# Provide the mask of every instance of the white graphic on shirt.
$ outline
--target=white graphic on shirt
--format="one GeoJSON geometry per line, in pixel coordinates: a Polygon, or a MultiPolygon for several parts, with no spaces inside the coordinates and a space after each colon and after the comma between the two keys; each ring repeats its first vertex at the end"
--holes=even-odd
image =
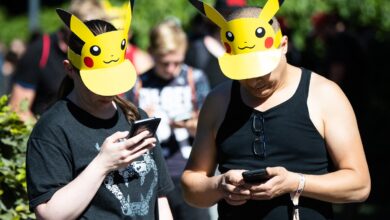
{"type": "MultiPolygon", "coordinates": [[[[146,216],[149,212],[149,205],[152,198],[154,190],[157,184],[158,178],[157,166],[150,153],[148,152],[143,155],[142,154],[143,160],[139,161],[135,161],[125,168],[110,172],[106,177],[104,181],[105,186],[119,201],[121,205],[121,209],[123,214],[127,216],[146,216]],[[129,195],[125,196],[118,186],[114,181],[115,172],[118,172],[121,177],[122,177],[126,187],[129,187],[129,181],[137,177],[140,178],[140,187],[148,187],[144,186],[145,178],[152,170],[153,180],[149,187],[149,189],[145,195],[140,192],[140,201],[132,201],[129,195]]],[[[99,144],[95,144],[95,149],[100,150],[99,144]]]]}
{"type": "MultiPolygon", "coordinates": [[[[177,142],[178,142],[183,157],[188,159],[190,153],[192,149],[188,141],[189,135],[187,129],[179,128],[171,129],[170,126],[171,120],[176,121],[186,120],[192,117],[193,106],[192,99],[192,95],[190,86],[187,85],[183,86],[166,86],[160,90],[155,88],[141,88],[139,92],[139,106],[144,109],[152,109],[153,114],[152,116],[161,118],[160,126],[156,133],[158,138],[162,142],[167,141],[173,133],[177,142]]],[[[170,155],[169,149],[165,149],[164,156],[170,155]]]]}
{"type": "Polygon", "coordinates": [[[191,88],[188,86],[166,86],[160,90],[153,88],[141,88],[139,92],[139,106],[144,109],[147,109],[151,107],[158,112],[162,111],[166,113],[168,118],[174,120],[175,118],[184,117],[181,115],[186,115],[191,114],[193,109],[192,102],[192,97],[191,88]]]}

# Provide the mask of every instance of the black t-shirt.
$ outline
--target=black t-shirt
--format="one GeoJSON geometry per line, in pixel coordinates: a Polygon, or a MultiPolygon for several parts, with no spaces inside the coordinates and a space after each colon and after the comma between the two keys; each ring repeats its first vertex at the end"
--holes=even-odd
{"type": "MultiPolygon", "coordinates": [[[[95,157],[99,152],[100,147],[106,138],[116,132],[129,130],[131,126],[122,111],[118,110],[112,118],[105,120],[97,118],[84,111],[68,100],[60,100],[41,117],[35,127],[28,142],[27,159],[27,174],[28,192],[31,209],[49,200],[57,190],[66,185],[78,176],[95,157]]],[[[158,197],[163,196],[173,189],[173,185],[168,173],[159,144],[157,146],[139,158],[125,169],[112,172],[108,174],[94,197],[79,219],[158,219],[158,210],[157,201],[158,197]]],[[[142,115],[146,117],[145,113],[141,110],[142,115]]]]}
{"type": "Polygon", "coordinates": [[[66,54],[59,47],[58,42],[59,42],[57,34],[52,34],[50,37],[50,46],[46,64],[40,66],[40,63],[43,51],[43,37],[39,38],[30,45],[24,55],[18,63],[17,68],[13,77],[13,82],[23,87],[35,90],[35,98],[32,104],[31,111],[36,115],[40,115],[54,102],[57,97],[57,93],[61,83],[66,74],[63,65],[63,60],[66,59],[66,54]]]}

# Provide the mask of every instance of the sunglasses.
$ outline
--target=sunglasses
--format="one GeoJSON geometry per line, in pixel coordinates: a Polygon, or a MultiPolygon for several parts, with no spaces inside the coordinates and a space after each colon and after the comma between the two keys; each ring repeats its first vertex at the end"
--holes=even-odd
{"type": "Polygon", "coordinates": [[[252,131],[254,135],[254,139],[252,145],[252,149],[254,156],[263,159],[265,159],[266,155],[266,146],[264,128],[264,117],[260,114],[256,114],[253,116],[252,125],[252,131]]]}

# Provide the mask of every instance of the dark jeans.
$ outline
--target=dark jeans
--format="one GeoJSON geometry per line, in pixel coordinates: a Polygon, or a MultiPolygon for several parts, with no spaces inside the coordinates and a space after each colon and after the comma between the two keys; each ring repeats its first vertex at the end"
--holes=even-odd
{"type": "Polygon", "coordinates": [[[182,193],[182,191],[180,183],[180,177],[172,177],[172,179],[175,185],[175,189],[168,194],[167,196],[168,200],[173,216],[174,220],[210,220],[209,211],[207,208],[196,208],[189,205],[185,202],[182,193]]]}

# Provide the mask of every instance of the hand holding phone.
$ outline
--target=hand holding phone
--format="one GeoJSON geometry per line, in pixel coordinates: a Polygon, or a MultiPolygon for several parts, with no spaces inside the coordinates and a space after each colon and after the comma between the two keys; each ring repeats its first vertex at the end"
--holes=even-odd
{"type": "Polygon", "coordinates": [[[135,121],[132,125],[130,132],[129,137],[132,137],[146,130],[150,131],[149,132],[149,135],[146,137],[153,137],[155,134],[159,124],[161,120],[161,118],[145,118],[147,119],[143,119],[135,121]]]}
{"type": "Polygon", "coordinates": [[[243,172],[242,175],[245,182],[246,183],[259,183],[264,182],[270,178],[266,170],[267,169],[262,168],[261,169],[257,169],[243,172]]]}

